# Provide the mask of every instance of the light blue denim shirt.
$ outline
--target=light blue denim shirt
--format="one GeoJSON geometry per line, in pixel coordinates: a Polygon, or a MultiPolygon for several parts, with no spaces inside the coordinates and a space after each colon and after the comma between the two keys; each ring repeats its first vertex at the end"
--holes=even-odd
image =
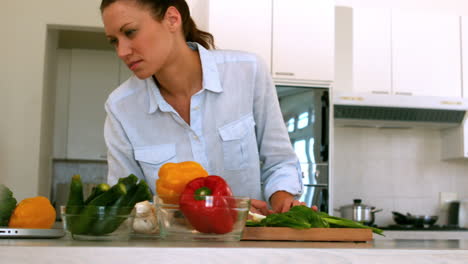
{"type": "Polygon", "coordinates": [[[212,175],[219,175],[226,179],[234,194],[268,201],[269,197],[276,191],[283,190],[293,194],[298,198],[302,192],[302,178],[298,159],[292,148],[280,109],[275,88],[266,66],[257,56],[249,53],[234,51],[208,50],[196,43],[187,44],[199,53],[202,65],[203,79],[202,89],[191,97],[190,124],[186,123],[173,108],[164,99],[152,78],[141,80],[133,76],[111,93],[105,105],[107,116],[105,124],[105,138],[108,149],[108,182],[113,185],[119,177],[125,177],[132,173],[142,179],[146,179],[154,194],[159,167],[168,162],[197,161],[212,175]]]}

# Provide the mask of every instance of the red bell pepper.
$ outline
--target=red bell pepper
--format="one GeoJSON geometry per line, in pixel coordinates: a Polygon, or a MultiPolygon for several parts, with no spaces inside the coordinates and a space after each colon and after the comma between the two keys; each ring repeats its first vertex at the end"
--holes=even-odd
{"type": "Polygon", "coordinates": [[[235,209],[235,201],[232,196],[232,192],[228,184],[221,176],[211,175],[206,177],[197,178],[189,182],[181,194],[179,202],[180,209],[192,226],[198,231],[204,233],[209,233],[224,234],[232,231],[234,224],[237,219],[237,212],[235,209]]]}

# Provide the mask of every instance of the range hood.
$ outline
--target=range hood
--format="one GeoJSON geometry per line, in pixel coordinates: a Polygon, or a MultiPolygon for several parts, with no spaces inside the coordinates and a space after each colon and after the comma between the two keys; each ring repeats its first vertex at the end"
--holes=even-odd
{"type": "Polygon", "coordinates": [[[382,95],[348,93],[335,93],[332,99],[334,110],[334,114],[335,124],[339,126],[366,127],[395,128],[405,128],[422,126],[425,127],[444,128],[457,127],[461,125],[468,109],[468,99],[425,96],[382,95]]]}

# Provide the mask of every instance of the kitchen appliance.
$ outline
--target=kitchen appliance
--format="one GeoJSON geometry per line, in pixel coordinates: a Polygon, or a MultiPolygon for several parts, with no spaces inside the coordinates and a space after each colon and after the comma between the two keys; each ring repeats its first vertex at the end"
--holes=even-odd
{"type": "Polygon", "coordinates": [[[441,129],[441,154],[442,160],[446,160],[462,158],[468,158],[468,98],[453,98],[429,96],[416,96],[384,95],[353,93],[336,93],[333,97],[334,120],[337,126],[352,127],[395,128],[426,127],[441,129]]]}
{"type": "Polygon", "coordinates": [[[468,106],[468,99],[462,98],[452,98],[428,96],[412,96],[390,95],[363,94],[355,93],[338,93],[333,97],[334,113],[335,121],[339,124],[357,124],[375,126],[391,126],[395,125],[412,126],[429,126],[442,128],[453,127],[457,127],[464,119],[468,106]]]}
{"type": "Polygon", "coordinates": [[[375,218],[375,213],[382,211],[382,209],[376,209],[375,207],[362,204],[362,199],[354,199],[353,204],[349,205],[342,206],[338,209],[334,209],[340,212],[341,217],[362,223],[370,226],[374,224],[375,218]]]}
{"type": "Polygon", "coordinates": [[[437,222],[438,218],[438,216],[426,215],[414,215],[407,213],[406,215],[398,212],[393,211],[392,214],[393,214],[393,218],[397,225],[408,225],[418,227],[428,227],[433,225],[437,222]]]}
{"type": "Polygon", "coordinates": [[[60,228],[44,229],[19,228],[0,228],[0,238],[59,238],[64,236],[65,234],[64,230],[60,228]]]}
{"type": "Polygon", "coordinates": [[[448,214],[448,225],[463,228],[468,228],[468,200],[456,200],[458,201],[453,201],[449,203],[448,214]]]}
{"type": "Polygon", "coordinates": [[[330,116],[330,105],[329,88],[317,87],[301,86],[297,84],[277,84],[276,87],[281,109],[288,131],[292,145],[299,159],[303,175],[304,192],[300,200],[304,202],[309,206],[315,205],[322,211],[330,213],[331,198],[329,189],[330,175],[329,147],[330,141],[330,128],[329,124],[330,116]]]}

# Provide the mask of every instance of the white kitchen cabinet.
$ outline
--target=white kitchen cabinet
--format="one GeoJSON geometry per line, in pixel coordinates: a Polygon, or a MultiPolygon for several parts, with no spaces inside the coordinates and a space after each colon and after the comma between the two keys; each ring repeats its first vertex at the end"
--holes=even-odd
{"type": "Polygon", "coordinates": [[[337,17],[337,39],[337,62],[336,91],[381,94],[453,97],[462,97],[461,68],[460,25],[459,16],[433,13],[422,13],[413,11],[370,8],[352,8],[352,15],[348,15],[346,11],[337,8],[340,17],[337,17]],[[349,26],[349,32],[344,31],[349,26]]]}
{"type": "Polygon", "coordinates": [[[353,36],[352,45],[352,74],[353,78],[352,86],[353,91],[357,92],[379,94],[390,94],[392,89],[391,48],[391,12],[389,9],[377,8],[356,8],[353,10],[352,23],[353,36]]]}
{"type": "Polygon", "coordinates": [[[235,1],[229,0],[216,0],[209,3],[209,25],[208,30],[214,37],[216,48],[221,49],[240,50],[254,53],[260,56],[270,68],[271,62],[271,40],[272,0],[239,0],[235,1]]]}
{"type": "Polygon", "coordinates": [[[461,34],[462,56],[462,72],[463,86],[462,93],[464,98],[468,98],[468,17],[461,17],[461,34]]]}
{"type": "Polygon", "coordinates": [[[427,13],[416,13],[412,11],[392,10],[392,68],[393,90],[395,94],[408,95],[436,96],[453,97],[461,97],[461,78],[460,29],[458,16],[441,14],[427,13]]]}
{"type": "Polygon", "coordinates": [[[105,117],[104,103],[111,91],[118,86],[119,78],[119,60],[114,51],[96,50],[82,50],[74,49],[71,53],[69,90],[67,156],[68,159],[82,159],[95,160],[106,159],[107,149],[104,142],[103,129],[105,117]]]}
{"type": "Polygon", "coordinates": [[[334,2],[327,0],[297,0],[293,1],[277,0],[273,0],[273,26],[272,49],[272,69],[273,77],[277,79],[291,79],[325,81],[329,81],[334,80],[334,2]]]}

